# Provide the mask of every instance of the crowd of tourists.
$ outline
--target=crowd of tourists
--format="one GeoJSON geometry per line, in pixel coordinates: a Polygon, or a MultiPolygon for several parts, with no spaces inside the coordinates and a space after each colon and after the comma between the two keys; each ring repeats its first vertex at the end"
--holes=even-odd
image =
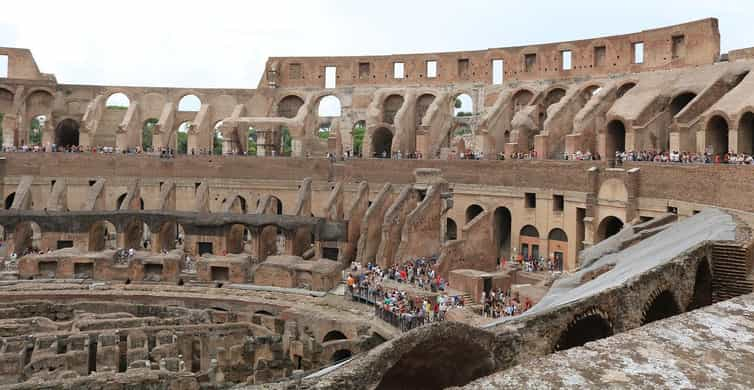
{"type": "Polygon", "coordinates": [[[483,308],[482,313],[483,317],[499,318],[505,316],[515,316],[520,314],[531,308],[533,304],[531,300],[527,297],[523,303],[516,292],[512,294],[510,290],[505,291],[499,288],[494,290],[490,290],[488,293],[483,291],[481,297],[483,304],[483,308]]]}
{"type": "Polygon", "coordinates": [[[409,330],[424,324],[444,320],[448,309],[455,307],[462,307],[464,303],[462,296],[451,296],[446,292],[447,282],[436,274],[432,266],[436,263],[436,258],[419,258],[398,266],[394,266],[384,270],[378,266],[370,263],[363,267],[358,263],[353,263],[346,280],[349,295],[353,299],[363,301],[374,305],[376,316],[403,330],[409,330]],[[389,287],[386,282],[388,280],[407,285],[405,289],[389,287]],[[428,291],[436,294],[426,294],[416,293],[415,289],[428,291]],[[413,292],[409,290],[409,285],[413,288],[413,292]]]}
{"type": "MultiPolygon", "coordinates": [[[[518,255],[511,259],[518,265],[520,269],[526,272],[543,272],[547,271],[552,272],[563,272],[563,263],[561,258],[556,258],[550,257],[546,258],[543,256],[536,257],[531,255],[527,256],[518,255]]],[[[508,261],[504,256],[500,260],[500,264],[501,268],[505,267],[508,261]]]]}
{"type": "Polygon", "coordinates": [[[754,164],[754,160],[750,154],[729,152],[724,154],[714,154],[710,152],[698,153],[681,152],[677,151],[665,152],[660,152],[652,150],[647,150],[639,152],[633,151],[626,152],[618,151],[614,154],[617,162],[630,161],[669,163],[704,164],[754,164]]]}

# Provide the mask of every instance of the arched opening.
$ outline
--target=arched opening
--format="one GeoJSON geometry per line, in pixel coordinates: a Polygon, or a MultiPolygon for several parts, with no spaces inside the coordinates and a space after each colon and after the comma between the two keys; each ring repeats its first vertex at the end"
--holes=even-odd
{"type": "Polygon", "coordinates": [[[45,115],[38,115],[31,118],[29,137],[28,141],[28,145],[41,145],[42,134],[47,118],[45,115]]]}
{"type": "Polygon", "coordinates": [[[162,224],[159,233],[159,251],[169,251],[177,249],[183,249],[185,234],[183,227],[178,223],[174,221],[170,221],[162,224]]]}
{"type": "Polygon", "coordinates": [[[273,315],[271,312],[264,310],[258,310],[254,312],[254,314],[259,315],[268,316],[270,317],[274,317],[274,313],[273,315]]]}
{"type": "Polygon", "coordinates": [[[225,211],[230,213],[239,214],[247,214],[248,211],[246,199],[240,195],[236,195],[231,198],[224,200],[225,206],[225,211]]]}
{"type": "Polygon", "coordinates": [[[475,204],[471,204],[473,205],[468,206],[465,212],[465,223],[468,223],[484,211],[484,210],[481,205],[475,204]]]}
{"type": "Polygon", "coordinates": [[[39,251],[42,237],[41,230],[38,224],[32,221],[25,221],[17,225],[14,235],[14,250],[17,254],[22,255],[39,251]]]}
{"type": "Polygon", "coordinates": [[[372,135],[372,149],[375,157],[380,158],[391,158],[391,151],[393,135],[391,131],[387,128],[381,127],[374,131],[372,135]]]}
{"type": "Polygon", "coordinates": [[[294,118],[297,114],[300,108],[304,104],[304,100],[299,97],[295,95],[289,95],[280,100],[277,111],[279,117],[290,118],[294,118]]]}
{"type": "Polygon", "coordinates": [[[383,123],[393,124],[395,116],[402,106],[404,101],[403,97],[399,95],[390,95],[385,99],[383,107],[383,123]]]}
{"type": "Polygon", "coordinates": [[[653,299],[644,310],[644,317],[641,323],[642,326],[652,322],[673,316],[681,313],[680,308],[675,298],[671,292],[667,290],[664,290],[656,296],[653,299]]]}
{"type": "Polygon", "coordinates": [[[151,151],[153,146],[153,142],[154,128],[158,122],[158,119],[154,118],[148,118],[144,123],[142,129],[142,149],[146,151],[151,151]]]}
{"type": "Polygon", "coordinates": [[[511,231],[512,217],[509,209],[505,207],[499,207],[495,209],[493,217],[493,229],[494,241],[497,251],[498,257],[510,257],[511,241],[511,231]]]}
{"type": "Polygon", "coordinates": [[[59,147],[79,146],[79,129],[80,127],[78,122],[72,119],[64,119],[58,123],[55,129],[55,144],[59,147]]]}
{"type": "Polygon", "coordinates": [[[335,340],[345,340],[349,338],[346,335],[341,332],[337,330],[331,330],[325,335],[323,339],[323,343],[335,340]]]}
{"type": "Polygon", "coordinates": [[[123,93],[119,92],[110,95],[106,101],[105,105],[106,109],[114,109],[119,110],[127,109],[130,105],[130,99],[123,93]]]}
{"type": "Polygon", "coordinates": [[[595,95],[601,90],[601,86],[599,85],[592,85],[588,87],[583,89],[581,94],[583,103],[582,105],[585,104],[595,95]]]}
{"type": "Polygon", "coordinates": [[[190,94],[181,98],[178,105],[178,112],[198,112],[201,107],[201,101],[196,95],[190,94]]]}
{"type": "Polygon", "coordinates": [[[416,117],[415,123],[416,127],[420,126],[425,115],[431,105],[435,101],[435,96],[431,94],[423,94],[417,99],[416,108],[416,117]]]}
{"type": "Polygon", "coordinates": [[[677,96],[671,101],[670,106],[670,111],[672,116],[676,116],[679,112],[683,110],[685,106],[689,104],[696,96],[696,94],[690,92],[686,92],[681,94],[677,96]]]}
{"type": "Polygon", "coordinates": [[[560,336],[555,346],[555,351],[561,351],[581,346],[589,342],[601,339],[613,335],[613,330],[611,324],[604,318],[595,312],[590,314],[579,316],[574,322],[572,322],[568,327],[560,336]]]}
{"type": "Polygon", "coordinates": [[[514,94],[513,99],[514,113],[518,112],[526,106],[530,104],[534,96],[532,92],[528,90],[520,90],[514,94]]]}
{"type": "Polygon", "coordinates": [[[707,144],[708,152],[714,155],[723,155],[729,151],[729,126],[727,120],[723,117],[719,115],[714,115],[709,121],[707,127],[707,144]]]}
{"type": "Polygon", "coordinates": [[[356,122],[352,130],[352,138],[353,152],[354,156],[361,156],[363,149],[363,143],[364,135],[366,131],[366,122],[363,120],[361,120],[356,122]]]}
{"type": "Polygon", "coordinates": [[[473,100],[470,95],[463,93],[457,96],[456,96],[453,102],[453,117],[464,117],[473,116],[474,110],[473,104],[473,100]]]}
{"type": "Polygon", "coordinates": [[[738,128],[739,146],[738,153],[745,153],[750,155],[754,154],[754,112],[746,112],[740,119],[738,128]]]}
{"type": "Polygon", "coordinates": [[[551,230],[548,236],[548,249],[550,253],[550,257],[553,262],[554,269],[562,271],[567,258],[568,248],[568,237],[564,230],[556,228],[551,230]]]}
{"type": "Polygon", "coordinates": [[[624,96],[628,91],[636,86],[636,83],[632,82],[628,82],[619,87],[616,94],[618,98],[620,98],[624,96]]]}
{"type": "Polygon", "coordinates": [[[218,121],[215,125],[213,131],[212,154],[217,155],[223,155],[223,148],[225,140],[221,129],[224,121],[218,121]]]}
{"type": "Polygon", "coordinates": [[[283,203],[279,198],[275,196],[271,196],[272,207],[276,214],[278,215],[282,215],[283,213],[283,203]]]}
{"type": "Polygon", "coordinates": [[[471,336],[466,337],[456,336],[449,332],[450,335],[439,340],[431,338],[421,341],[414,347],[403,355],[383,376],[376,389],[380,390],[399,389],[425,390],[440,389],[465,385],[478,378],[491,374],[496,369],[494,356],[488,350],[490,345],[471,336]]]}
{"type": "Polygon", "coordinates": [[[94,252],[106,250],[111,250],[117,248],[117,232],[115,226],[110,222],[105,220],[103,221],[95,222],[90,228],[88,242],[88,250],[94,252]]]}
{"type": "Polygon", "coordinates": [[[15,192],[14,192],[10,194],[5,198],[5,209],[7,210],[11,209],[12,206],[15,198],[15,192]]]}
{"type": "Polygon", "coordinates": [[[618,233],[622,229],[624,224],[619,218],[612,216],[608,216],[601,221],[598,228],[597,234],[598,242],[606,239],[618,233]]]}
{"type": "Polygon", "coordinates": [[[552,105],[557,103],[564,97],[566,93],[565,89],[561,88],[556,88],[548,92],[543,102],[541,124],[539,125],[543,126],[544,122],[547,118],[547,109],[552,105]]]}
{"type": "Polygon", "coordinates": [[[538,230],[533,225],[526,225],[519,231],[519,241],[520,255],[525,259],[536,259],[540,257],[539,249],[540,247],[540,236],[538,230]]]}
{"type": "Polygon", "coordinates": [[[124,244],[126,249],[144,250],[149,249],[151,242],[151,233],[147,224],[139,220],[131,220],[126,226],[124,230],[124,244]]]}
{"type": "Polygon", "coordinates": [[[335,352],[332,356],[332,360],[331,358],[332,363],[338,363],[346,360],[352,357],[352,353],[350,350],[344,349],[343,350],[339,350],[335,352]]]}
{"type": "MultiPolygon", "coordinates": [[[[187,154],[188,150],[188,133],[190,129],[191,123],[190,121],[183,121],[179,126],[176,133],[175,133],[177,138],[176,143],[176,150],[178,154],[187,154]]],[[[169,145],[172,145],[172,142],[169,142],[169,145]]]]}
{"type": "Polygon", "coordinates": [[[701,259],[698,264],[695,279],[694,290],[692,299],[687,309],[689,311],[713,304],[712,277],[709,262],[705,259],[701,259]]]}
{"type": "Polygon", "coordinates": [[[457,238],[457,225],[455,221],[451,218],[447,218],[446,221],[446,230],[445,241],[449,241],[456,240],[457,238]]]}
{"type": "Polygon", "coordinates": [[[241,224],[232,224],[229,229],[226,241],[226,248],[228,253],[235,254],[245,253],[245,248],[247,244],[251,239],[251,234],[249,230],[245,225],[241,224]]]}
{"type": "Polygon", "coordinates": [[[318,105],[318,116],[322,118],[329,117],[341,117],[341,102],[336,96],[332,95],[328,95],[321,98],[318,105]]]}
{"type": "Polygon", "coordinates": [[[606,159],[613,159],[616,152],[625,152],[625,145],[626,131],[623,122],[619,120],[614,120],[608,123],[606,136],[605,155],[606,159]]]}

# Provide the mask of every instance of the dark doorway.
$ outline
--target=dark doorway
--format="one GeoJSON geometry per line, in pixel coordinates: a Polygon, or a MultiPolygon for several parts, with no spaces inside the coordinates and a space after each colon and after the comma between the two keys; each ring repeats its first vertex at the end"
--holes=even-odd
{"type": "Polygon", "coordinates": [[[471,221],[484,211],[484,210],[481,206],[476,204],[472,204],[466,209],[465,216],[465,223],[469,223],[471,221]]]}
{"type": "Polygon", "coordinates": [[[670,291],[666,290],[656,296],[646,310],[642,322],[642,326],[649,323],[669,317],[679,314],[681,311],[673,295],[670,291]]]}
{"type": "Polygon", "coordinates": [[[699,262],[695,279],[694,291],[691,302],[687,310],[691,311],[699,308],[711,305],[713,301],[712,286],[712,277],[708,260],[704,259],[699,262]]]}
{"type": "Polygon", "coordinates": [[[511,224],[512,218],[509,209],[504,207],[500,207],[495,210],[493,218],[494,222],[493,232],[495,245],[496,245],[497,251],[499,257],[510,257],[511,241],[511,224]]]}
{"type": "Polygon", "coordinates": [[[457,226],[454,220],[450,218],[446,218],[446,241],[458,240],[457,239],[457,226]]]}
{"type": "Polygon", "coordinates": [[[613,335],[612,328],[608,321],[596,314],[590,314],[577,320],[569,326],[569,328],[562,333],[555,346],[555,351],[560,351],[584,345],[585,343],[601,339],[613,335]]]}
{"type": "Polygon", "coordinates": [[[71,240],[58,240],[57,243],[57,249],[71,248],[74,246],[74,242],[71,240]]]}
{"type": "Polygon", "coordinates": [[[213,243],[211,242],[198,242],[197,245],[197,251],[200,257],[201,256],[205,254],[213,254],[213,243]]]}
{"type": "Polygon", "coordinates": [[[55,144],[60,147],[79,146],[79,123],[72,119],[65,119],[58,123],[55,129],[55,144]]]}
{"type": "Polygon", "coordinates": [[[608,124],[606,136],[606,142],[605,146],[606,150],[605,159],[611,160],[615,158],[615,152],[625,152],[625,146],[626,130],[624,124],[618,120],[613,120],[608,124]]]}
{"type": "Polygon", "coordinates": [[[597,235],[599,240],[598,242],[606,239],[618,233],[623,227],[623,222],[616,217],[612,216],[608,216],[599,224],[597,235]]]}
{"type": "Polygon", "coordinates": [[[332,363],[338,363],[348,359],[351,358],[352,354],[351,350],[347,350],[343,349],[345,350],[339,350],[334,353],[332,357],[332,363]]]}
{"type": "Polygon", "coordinates": [[[372,146],[374,157],[381,158],[391,158],[391,151],[393,135],[391,131],[385,128],[379,128],[373,133],[372,138],[372,146]]]}

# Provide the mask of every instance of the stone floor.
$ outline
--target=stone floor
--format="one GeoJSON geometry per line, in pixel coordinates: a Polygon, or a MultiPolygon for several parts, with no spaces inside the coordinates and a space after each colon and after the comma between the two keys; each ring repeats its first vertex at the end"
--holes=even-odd
{"type": "Polygon", "coordinates": [[[463,389],[593,389],[616,388],[640,389],[653,388],[684,389],[754,389],[754,372],[751,368],[754,364],[754,293],[650,324],[640,328],[578,347],[533,360],[508,370],[485,377],[466,385],[463,389]]]}

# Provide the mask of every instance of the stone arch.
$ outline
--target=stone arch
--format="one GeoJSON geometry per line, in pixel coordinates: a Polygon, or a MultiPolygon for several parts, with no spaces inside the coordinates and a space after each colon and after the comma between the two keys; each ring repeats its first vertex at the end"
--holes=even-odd
{"type": "Polygon", "coordinates": [[[709,262],[706,258],[702,258],[697,266],[693,293],[691,301],[687,309],[689,311],[711,305],[713,301],[712,296],[713,296],[712,285],[712,275],[709,262]]]}
{"type": "Polygon", "coordinates": [[[609,122],[607,126],[605,149],[605,159],[614,159],[616,152],[626,152],[626,129],[624,123],[620,120],[615,119],[609,122]]]}
{"type": "Polygon", "coordinates": [[[127,250],[132,248],[138,250],[149,249],[149,237],[151,233],[147,224],[138,219],[133,219],[127,223],[123,231],[124,239],[124,246],[127,250]]]}
{"type": "Polygon", "coordinates": [[[623,228],[624,222],[617,217],[613,216],[608,216],[603,218],[598,227],[597,232],[597,242],[602,241],[618,233],[623,228]]]}
{"type": "Polygon", "coordinates": [[[474,106],[472,97],[467,93],[463,92],[456,95],[452,101],[453,107],[453,117],[460,117],[473,116],[474,112],[474,106]]]}
{"type": "Polygon", "coordinates": [[[318,101],[317,107],[319,117],[324,118],[336,117],[340,117],[342,113],[342,107],[340,99],[334,95],[327,95],[322,97],[318,101]]]}
{"type": "Polygon", "coordinates": [[[159,121],[157,118],[149,118],[144,121],[142,128],[142,132],[141,143],[143,150],[151,150],[153,146],[154,128],[159,121]]]}
{"type": "Polygon", "coordinates": [[[741,116],[738,127],[738,145],[739,143],[738,153],[745,153],[750,155],[754,154],[754,111],[748,111],[741,116]]]}
{"type": "Polygon", "coordinates": [[[15,192],[11,192],[5,199],[4,208],[7,210],[11,209],[12,206],[15,198],[15,192]]]}
{"type": "Polygon", "coordinates": [[[403,105],[404,101],[403,96],[396,94],[392,94],[387,97],[384,101],[383,108],[383,123],[394,124],[394,120],[397,113],[403,105]]]}
{"type": "Polygon", "coordinates": [[[675,297],[671,291],[667,289],[659,289],[651,294],[642,312],[643,314],[641,324],[642,326],[652,322],[680,314],[681,310],[679,305],[675,297]]]}
{"type": "Polygon", "coordinates": [[[567,260],[568,248],[568,238],[566,232],[559,228],[553,228],[548,235],[548,250],[556,270],[562,270],[567,260]]]}
{"type": "Polygon", "coordinates": [[[172,132],[167,144],[172,148],[174,148],[177,154],[188,154],[188,143],[189,133],[191,129],[192,123],[191,121],[182,121],[179,125],[176,131],[172,132]]]}
{"type": "Polygon", "coordinates": [[[88,241],[88,250],[92,252],[114,249],[117,247],[117,231],[115,225],[109,221],[104,220],[93,223],[89,230],[88,241]]]}
{"type": "Polygon", "coordinates": [[[251,239],[251,233],[247,226],[240,224],[233,224],[228,229],[228,233],[226,237],[226,248],[228,253],[235,254],[244,253],[246,245],[251,239]]]}
{"type": "Polygon", "coordinates": [[[79,146],[80,127],[79,123],[73,119],[67,118],[59,122],[55,128],[54,133],[55,144],[60,147],[79,146]]]}
{"type": "Polygon", "coordinates": [[[514,113],[518,112],[524,107],[531,103],[535,95],[532,91],[528,89],[522,88],[513,94],[512,100],[514,109],[514,113]]]}
{"type": "Polygon", "coordinates": [[[621,85],[617,90],[616,94],[617,98],[619,98],[623,97],[626,93],[637,85],[636,83],[637,82],[629,81],[622,84],[621,85]]]}
{"type": "Polygon", "coordinates": [[[603,85],[597,84],[590,84],[581,89],[581,94],[582,98],[584,101],[584,103],[588,102],[589,100],[601,90],[602,86],[603,85]]]}
{"type": "Polygon", "coordinates": [[[335,351],[332,356],[331,361],[332,363],[336,363],[344,361],[352,357],[352,355],[353,355],[351,351],[347,349],[342,349],[335,351]]]}
{"type": "Polygon", "coordinates": [[[456,222],[451,218],[446,218],[446,229],[445,240],[448,241],[456,240],[458,237],[458,230],[456,222]]]}
{"type": "Polygon", "coordinates": [[[282,215],[284,210],[283,206],[283,202],[277,197],[273,195],[270,195],[270,201],[272,205],[273,209],[277,215],[282,215]]]}
{"type": "Polygon", "coordinates": [[[338,330],[330,330],[323,338],[323,343],[336,340],[347,340],[348,338],[345,334],[338,330]]]}
{"type": "Polygon", "coordinates": [[[511,232],[512,218],[510,210],[506,207],[499,207],[495,209],[493,216],[493,233],[494,243],[499,257],[503,256],[508,258],[510,255],[511,241],[511,232]]]}
{"type": "Polygon", "coordinates": [[[416,111],[415,126],[418,127],[420,126],[425,115],[431,105],[434,101],[436,97],[435,95],[428,93],[424,93],[417,98],[416,107],[416,111]]]}
{"type": "Polygon", "coordinates": [[[548,235],[548,240],[560,241],[564,242],[568,242],[568,240],[566,232],[559,228],[553,228],[548,235]]]}
{"type": "Polygon", "coordinates": [[[372,150],[374,154],[374,157],[378,157],[390,158],[392,145],[393,135],[392,131],[384,127],[380,127],[374,131],[371,138],[372,142],[372,150]]]}
{"type": "Polygon", "coordinates": [[[17,253],[22,255],[26,253],[39,251],[42,239],[42,232],[40,227],[35,221],[25,221],[18,224],[15,229],[14,236],[14,251],[17,253]]]}
{"type": "Polygon", "coordinates": [[[538,238],[540,237],[537,228],[531,225],[525,225],[520,231],[520,235],[526,237],[531,237],[538,238]]]}
{"type": "Polygon", "coordinates": [[[723,155],[729,151],[729,123],[727,119],[721,115],[714,115],[709,120],[706,127],[707,145],[713,155],[723,155]]]}
{"type": "Polygon", "coordinates": [[[187,94],[182,97],[179,101],[177,111],[182,112],[197,112],[200,110],[202,103],[201,99],[197,95],[191,94],[187,94]]]}
{"type": "Polygon", "coordinates": [[[266,310],[258,310],[254,312],[254,314],[259,315],[265,316],[274,317],[274,314],[266,310]]]}
{"type": "Polygon", "coordinates": [[[34,115],[31,120],[30,123],[28,140],[26,140],[28,145],[42,145],[42,134],[44,130],[46,122],[50,119],[45,115],[34,115]]]}
{"type": "Polygon", "coordinates": [[[158,238],[159,241],[156,249],[159,251],[169,251],[177,249],[183,249],[183,245],[185,237],[185,231],[182,225],[174,221],[167,221],[162,224],[159,229],[158,238]]]}
{"type": "Polygon", "coordinates": [[[246,199],[242,196],[237,194],[231,197],[224,200],[225,206],[223,211],[225,212],[239,214],[248,214],[248,207],[246,199]]]}
{"type": "Polygon", "coordinates": [[[302,98],[296,95],[289,95],[284,97],[278,102],[277,109],[277,116],[287,118],[294,118],[297,114],[301,106],[303,106],[305,102],[302,98]]]}
{"type": "Polygon", "coordinates": [[[471,204],[466,208],[465,215],[465,223],[469,223],[470,222],[480,214],[484,211],[484,209],[481,205],[475,204],[471,204]]]}
{"type": "Polygon", "coordinates": [[[675,116],[683,110],[697,95],[692,92],[684,92],[675,96],[671,101],[669,107],[670,113],[671,111],[672,116],[675,116]]]}
{"type": "Polygon", "coordinates": [[[131,99],[123,92],[115,92],[110,94],[106,100],[105,105],[105,109],[124,109],[129,107],[131,99]]]}
{"type": "Polygon", "coordinates": [[[554,351],[561,351],[576,347],[582,346],[588,342],[598,340],[610,336],[614,333],[612,324],[607,315],[598,309],[593,308],[585,312],[576,316],[559,336],[553,348],[554,351]]]}
{"type": "Polygon", "coordinates": [[[520,255],[524,258],[537,258],[541,255],[539,251],[540,245],[540,236],[537,228],[531,225],[524,225],[519,232],[519,239],[520,255]]]}

